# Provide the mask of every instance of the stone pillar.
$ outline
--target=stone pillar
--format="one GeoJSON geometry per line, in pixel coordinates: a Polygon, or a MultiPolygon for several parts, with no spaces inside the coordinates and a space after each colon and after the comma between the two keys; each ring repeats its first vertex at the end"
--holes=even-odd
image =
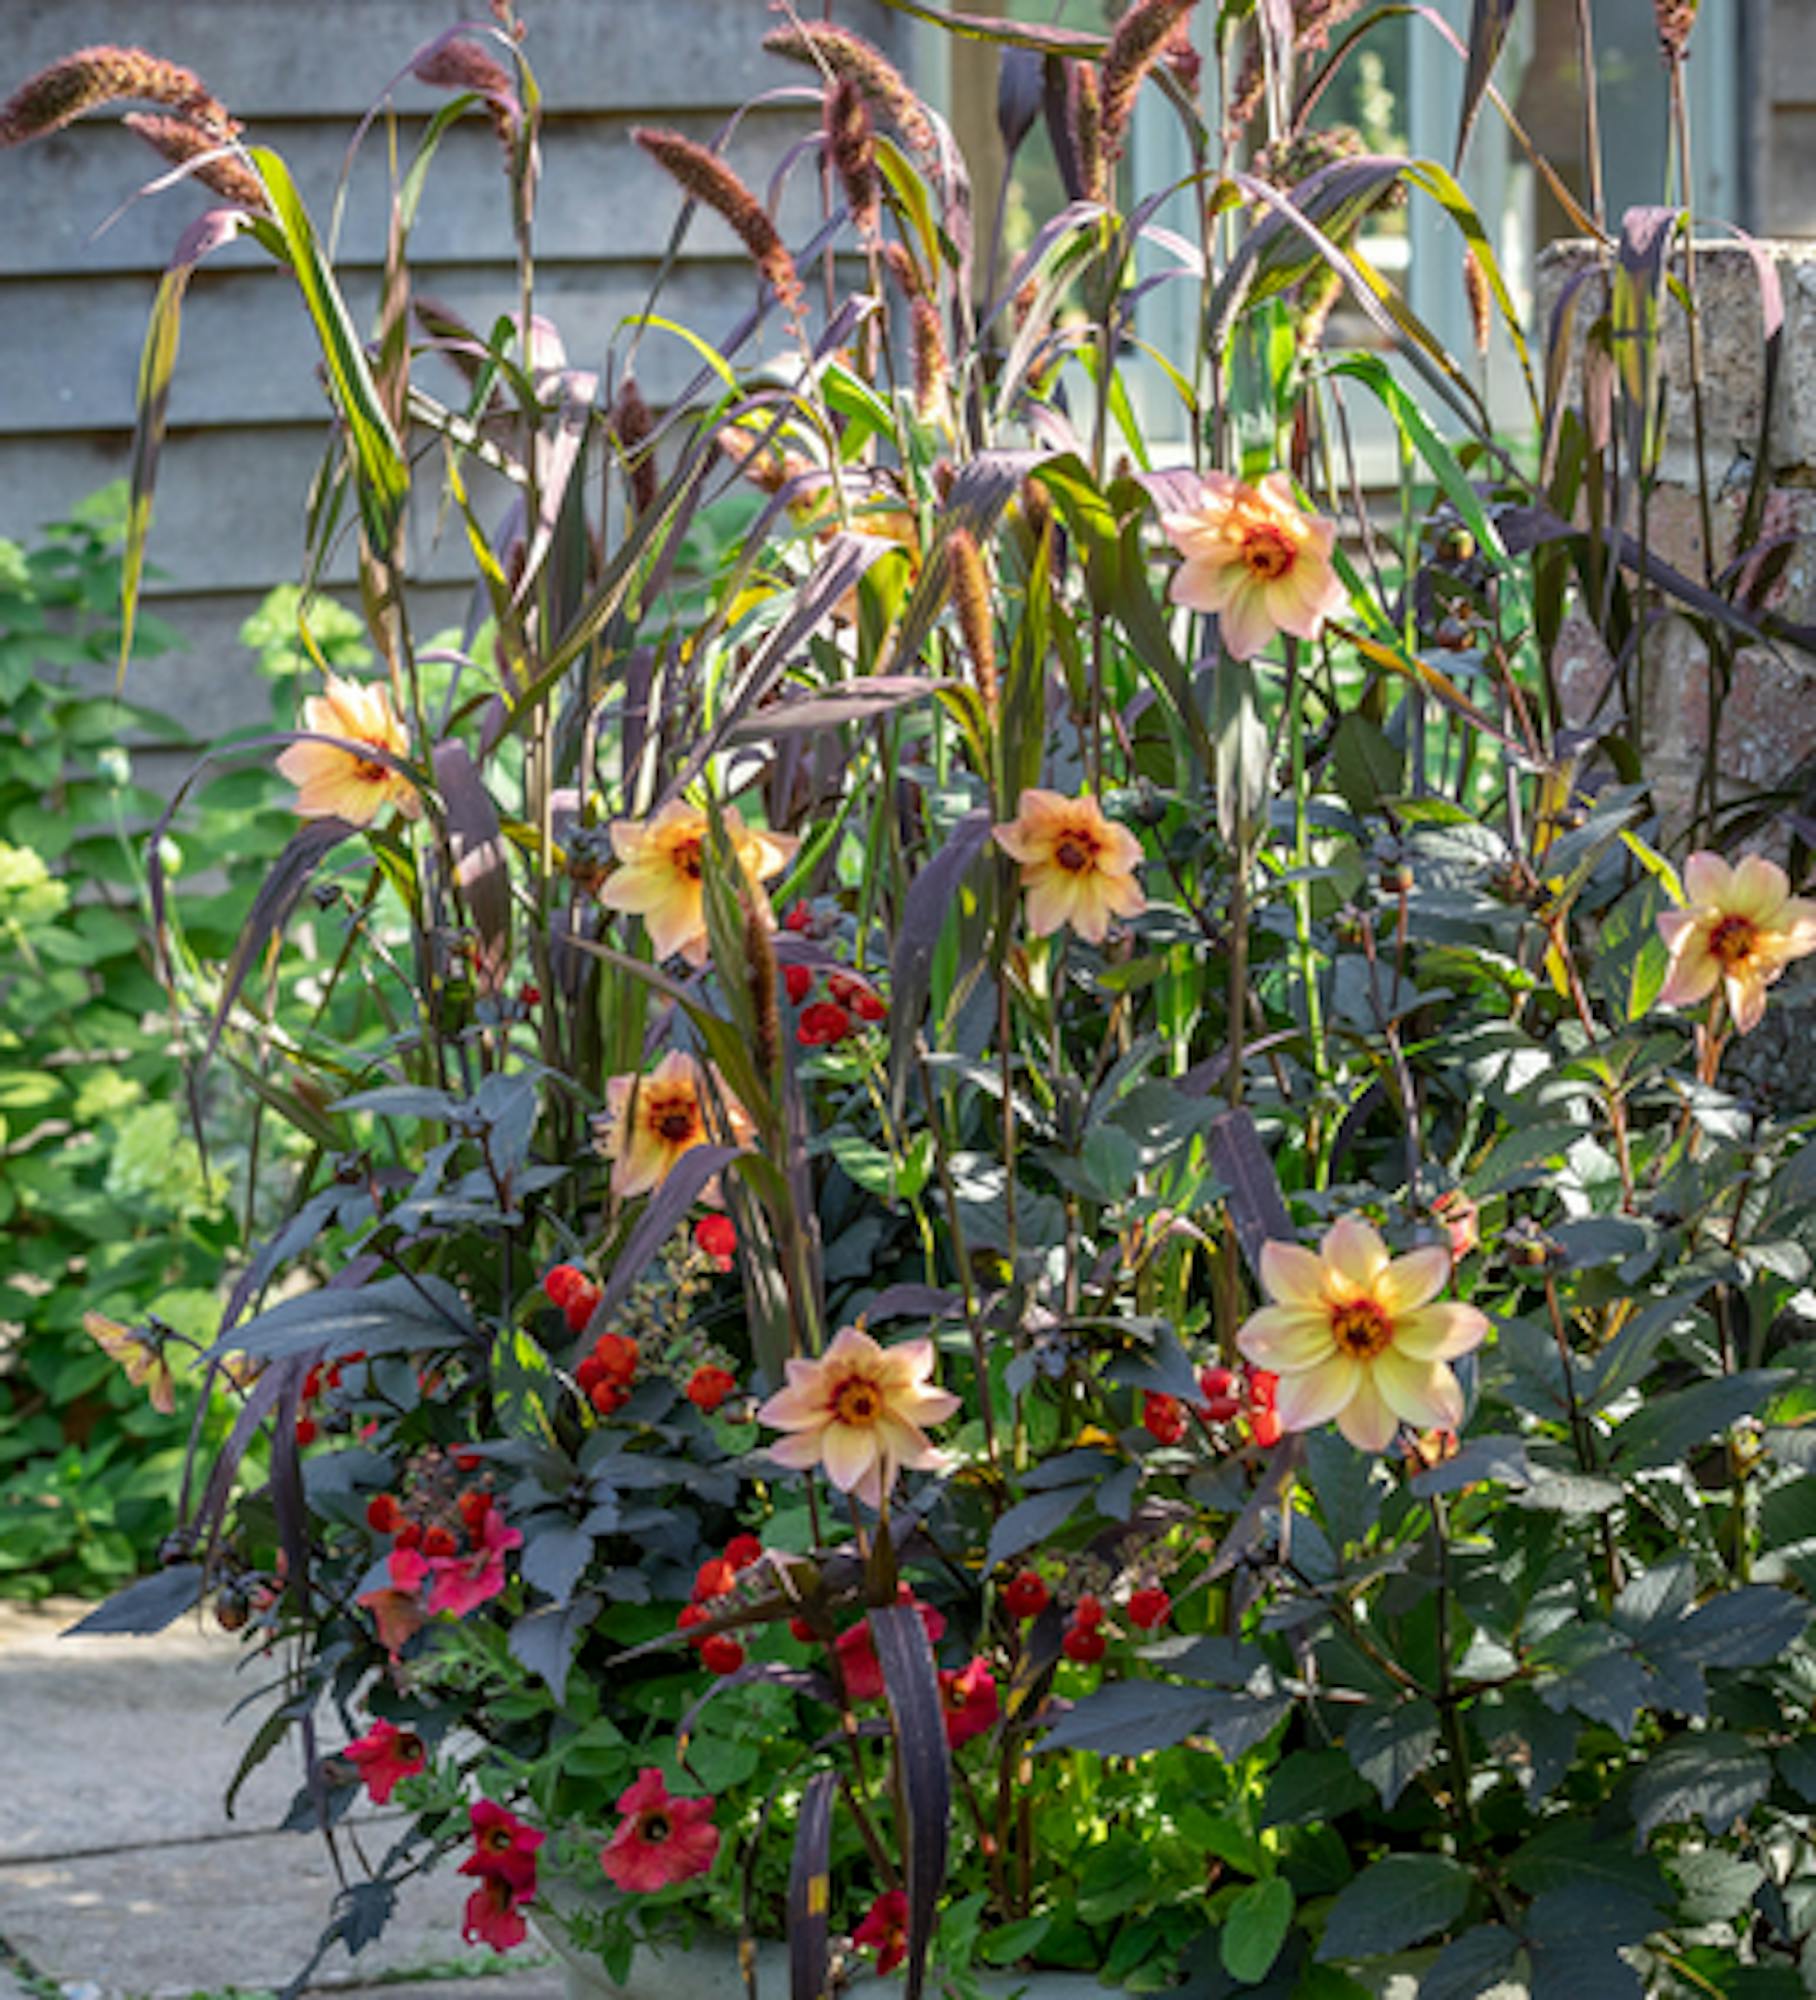
{"type": "MultiPolygon", "coordinates": [[[[1691,816],[1711,727],[1715,728],[1719,799],[1724,805],[1809,774],[1816,763],[1816,657],[1789,645],[1742,647],[1726,699],[1711,701],[1713,676],[1706,648],[1681,618],[1647,630],[1642,754],[1669,831],[1683,828],[1691,816]]],[[[1746,553],[1734,546],[1760,436],[1767,384],[1760,277],[1749,251],[1728,240],[1710,240],[1697,248],[1697,289],[1702,314],[1704,421],[1717,576],[1746,553]]],[[[1816,243],[1781,241],[1760,245],[1782,287],[1785,323],[1766,451],[1769,484],[1757,547],[1794,535],[1785,568],[1764,598],[1764,608],[1800,625],[1816,623],[1816,243]]],[[[1666,387],[1665,442],[1649,518],[1652,551],[1695,583],[1706,576],[1687,342],[1683,312],[1667,294],[1663,312],[1663,369],[1666,387]]],[[[1587,724],[1614,666],[1586,621],[1571,621],[1554,662],[1571,720],[1587,724]]],[[[1538,329],[1547,338],[1555,303],[1568,279],[1596,262],[1591,245],[1574,240],[1549,247],[1540,259],[1538,329]]],[[[1580,406],[1582,330],[1605,310],[1606,283],[1591,275],[1578,299],[1575,343],[1564,393],[1580,406]]],[[[1631,533],[1637,527],[1631,499],[1620,525],[1631,533]]],[[[1654,609],[1669,608],[1672,599],[1654,596],[1654,609]]],[[[1604,722],[1613,710],[1613,697],[1599,711],[1604,722]]]]}

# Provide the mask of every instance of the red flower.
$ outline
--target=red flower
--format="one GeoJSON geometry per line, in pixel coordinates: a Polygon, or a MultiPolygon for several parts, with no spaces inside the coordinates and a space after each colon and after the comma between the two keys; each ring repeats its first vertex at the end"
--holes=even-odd
{"type": "Polygon", "coordinates": [[[1240,1385],[1235,1372],[1223,1366],[1208,1366],[1200,1371],[1198,1378],[1200,1388],[1206,1400],[1201,1413],[1207,1421],[1228,1421],[1240,1413],[1242,1407],[1239,1391],[1240,1385]]]}
{"type": "MultiPolygon", "coordinates": [[[[868,1622],[865,1617],[837,1637],[836,1650],[847,1696],[854,1703],[882,1699],[885,1691],[883,1675],[868,1622]]],[[[928,1604],[916,1603],[930,1642],[938,1642],[947,1627],[943,1615],[928,1604]]],[[[914,1601],[904,1584],[900,1593],[902,1601],[914,1601]]]]}
{"type": "Polygon", "coordinates": [[[434,1578],[428,1608],[431,1615],[446,1613],[461,1618],[502,1592],[506,1581],[506,1554],[523,1545],[522,1533],[507,1526],[497,1506],[489,1506],[475,1541],[475,1550],[471,1554],[430,1557],[428,1567],[434,1578]]]}
{"type": "MultiPolygon", "coordinates": [[[[677,1630],[686,1630],[699,1625],[709,1623],[712,1615],[699,1603],[690,1603],[682,1608],[677,1617],[677,1630]]],[[[688,1643],[697,1646],[704,1642],[695,1640],[688,1643]]]]}
{"type": "Polygon", "coordinates": [[[571,1333],[578,1334],[583,1333],[591,1318],[601,1295],[601,1289],[584,1278],[569,1294],[562,1308],[566,1325],[571,1333]]]}
{"type": "Polygon", "coordinates": [[[866,982],[850,974],[838,973],[829,977],[828,986],[831,999],[852,1012],[861,1020],[868,1022],[879,1021],[887,1017],[887,1006],[866,982]]]}
{"type": "Polygon", "coordinates": [[[1258,1409],[1251,1412],[1248,1420],[1251,1434],[1255,1443],[1264,1448],[1270,1448],[1279,1443],[1283,1427],[1278,1415],[1273,1409],[1258,1409]]]}
{"type": "Polygon", "coordinates": [[[609,1331],[599,1336],[594,1345],[592,1357],[605,1378],[621,1385],[628,1385],[634,1378],[640,1359],[639,1343],[633,1338],[609,1331]]]}
{"type": "Polygon", "coordinates": [[[1082,1629],[1093,1629],[1102,1623],[1105,1614],[1101,1602],[1095,1594],[1085,1593],[1080,1596],[1074,1607],[1073,1622],[1082,1629]]]}
{"type": "Polygon", "coordinates": [[[841,1007],[829,1002],[816,1002],[803,1009],[797,1029],[797,1039],[801,1045],[808,1047],[837,1044],[855,1032],[851,1016],[841,1007]]]}
{"type": "Polygon", "coordinates": [[[405,1523],[405,1529],[413,1532],[409,1539],[401,1529],[387,1561],[388,1585],[361,1593],[356,1602],[372,1611],[379,1639],[394,1661],[410,1638],[427,1622],[421,1602],[421,1588],[429,1573],[429,1565],[414,1545],[421,1535],[416,1523],[405,1523]]]}
{"type": "Polygon", "coordinates": [[[1250,1372],[1248,1379],[1249,1406],[1247,1412],[1248,1427],[1255,1443],[1262,1448],[1271,1448],[1280,1441],[1283,1427],[1275,1409],[1278,1375],[1267,1370],[1255,1369],[1250,1372]]]}
{"type": "Polygon", "coordinates": [[[525,982],[519,989],[519,1000],[525,1007],[534,1007],[540,1003],[542,996],[540,988],[532,982],[525,982]]]}
{"type": "Polygon", "coordinates": [[[398,1532],[402,1519],[396,1499],[388,1493],[379,1493],[367,1503],[366,1514],[367,1525],[377,1533],[390,1535],[398,1532]]]}
{"type": "Polygon", "coordinates": [[[735,1376],[723,1368],[709,1364],[694,1369],[685,1391],[686,1398],[704,1413],[714,1413],[738,1387],[735,1376]]]}
{"type": "Polygon", "coordinates": [[[948,1745],[954,1750],[993,1727],[1001,1710],[996,1682],[985,1659],[975,1656],[963,1669],[940,1671],[938,1679],[948,1745]]]}
{"type": "Polygon", "coordinates": [[[397,1783],[406,1777],[421,1773],[426,1767],[426,1750],[419,1736],[402,1730],[388,1720],[377,1720],[365,1735],[348,1744],[342,1754],[354,1765],[373,1803],[387,1804],[397,1783]]]}
{"type": "Polygon", "coordinates": [[[789,1622],[789,1628],[791,1635],[803,1644],[817,1644],[818,1635],[810,1621],[799,1613],[791,1615],[789,1622]]]}
{"type": "Polygon", "coordinates": [[[297,1419],[295,1427],[296,1442],[299,1448],[306,1448],[315,1442],[319,1434],[319,1428],[315,1418],[303,1416],[297,1419]]]}
{"type": "Polygon", "coordinates": [[[783,921],[785,929],[798,934],[806,933],[811,930],[813,921],[810,906],[805,902],[797,902],[788,912],[783,921]]]}
{"type": "Polygon", "coordinates": [[[611,1415],[628,1400],[627,1392],[608,1381],[601,1379],[593,1382],[588,1392],[589,1402],[600,1415],[611,1415]]]}
{"type": "Polygon", "coordinates": [[[695,1877],[711,1868],[719,1847],[719,1832],[712,1822],[713,1800],[671,1798],[661,1771],[647,1766],[616,1803],[622,1821],[600,1854],[601,1868],[620,1890],[644,1894],[695,1877]]]}
{"type": "Polygon", "coordinates": [[[740,1572],[757,1562],[763,1554],[762,1542],[755,1534],[744,1533],[734,1537],[727,1543],[724,1553],[725,1558],[735,1570],[740,1572]]]}
{"type": "Polygon", "coordinates": [[[736,1567],[725,1557],[714,1557],[702,1564],[698,1570],[692,1593],[695,1602],[700,1603],[725,1594],[733,1588],[736,1580],[736,1567]]]}
{"type": "Polygon", "coordinates": [[[737,1672],[745,1662],[745,1649],[737,1639],[726,1633],[714,1633],[701,1642],[699,1648],[701,1663],[713,1674],[723,1676],[737,1672]]]}
{"type": "Polygon", "coordinates": [[[907,1953],[907,1900],[904,1890],[894,1889],[885,1892],[876,1899],[864,1919],[852,1934],[852,1944],[862,1949],[874,1949],[877,1953],[876,1971],[880,1975],[887,1974],[903,1962],[907,1953]]]}
{"type": "Polygon", "coordinates": [[[1165,1623],[1171,1617],[1172,1603],[1166,1591],[1156,1586],[1145,1586],[1131,1593],[1127,1608],[1129,1620],[1141,1630],[1152,1630],[1165,1623]]]}
{"type": "Polygon", "coordinates": [[[737,1244],[736,1226],[728,1215],[715,1213],[702,1217],[695,1225],[693,1233],[696,1246],[720,1271],[729,1271],[733,1266],[737,1244]]]}
{"type": "Polygon", "coordinates": [[[1148,1391],[1144,1395],[1143,1424],[1155,1441],[1164,1446],[1176,1445],[1185,1437],[1187,1426],[1185,1410],[1177,1398],[1161,1392],[1148,1391]]]}
{"type": "Polygon", "coordinates": [[[808,966],[797,964],[789,964],[782,969],[786,993],[791,1004],[799,1006],[812,988],[813,974],[808,966]]]}
{"type": "Polygon", "coordinates": [[[457,1554],[459,1544],[451,1530],[442,1524],[437,1523],[429,1526],[425,1531],[421,1544],[422,1554],[432,1561],[457,1554]]]}
{"type": "Polygon", "coordinates": [[[1051,1598],[1050,1590],[1037,1571],[1028,1569],[1019,1572],[1005,1588],[1003,1594],[1005,1606],[1014,1618],[1024,1621],[1037,1617],[1047,1606],[1051,1598]]]}
{"type": "Polygon", "coordinates": [[[1275,1406],[1279,1378],[1276,1373],[1262,1369],[1250,1370],[1248,1378],[1248,1395],[1253,1408],[1272,1410],[1275,1406]]]}
{"type": "Polygon", "coordinates": [[[558,1264],[547,1272],[542,1282],[544,1293],[551,1303],[564,1309],[569,1299],[578,1289],[590,1285],[590,1281],[578,1267],[570,1264],[558,1264]]]}
{"type": "Polygon", "coordinates": [[[515,1897],[527,1899],[536,1893],[538,1865],[537,1854],[546,1836],[494,1801],[480,1798],[469,1806],[470,1829],[474,1844],[473,1853],[459,1866],[461,1874],[504,1882],[515,1897]]]}
{"type": "Polygon", "coordinates": [[[1068,1659],[1084,1664],[1094,1663],[1103,1659],[1107,1646],[1105,1635],[1095,1626],[1084,1626],[1074,1623],[1066,1632],[1062,1641],[1062,1649],[1068,1659]]]}
{"type": "Polygon", "coordinates": [[[487,1513],[493,1504],[490,1492],[483,1488],[473,1488],[461,1494],[458,1505],[463,1522],[469,1534],[475,1536],[482,1534],[487,1513]]]}
{"type": "Polygon", "coordinates": [[[462,1940],[469,1945],[484,1943],[501,1954],[524,1942],[528,1925],[518,1909],[518,1900],[507,1881],[497,1876],[486,1876],[466,1900],[462,1932],[462,1940]]]}

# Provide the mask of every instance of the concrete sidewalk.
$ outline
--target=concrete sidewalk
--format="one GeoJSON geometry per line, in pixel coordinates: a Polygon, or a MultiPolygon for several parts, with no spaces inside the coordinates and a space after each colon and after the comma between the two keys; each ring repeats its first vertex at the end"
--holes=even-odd
{"type": "MultiPolygon", "coordinates": [[[[70,2000],[182,2000],[231,1988],[244,1995],[280,1988],[305,1962],[325,1922],[334,1886],[330,1861],[318,1837],[277,1832],[299,1781],[293,1757],[282,1749],[247,1780],[230,1821],[221,1802],[263,1706],[225,1724],[227,1710],[270,1678],[228,1637],[191,1619],[152,1639],[58,1639],[86,1606],[54,1601],[34,1608],[0,1602],[0,1973],[0,2000],[64,1991],[70,2000]]],[[[314,1976],[316,1986],[358,1990],[380,1979],[385,2000],[561,2000],[562,1978],[526,1951],[501,1959],[460,1942],[465,1883],[447,1868],[407,1887],[386,1933],[354,1960],[338,1946],[314,1976]]],[[[364,1820],[368,1852],[390,1836],[384,1815],[364,1820]]]]}

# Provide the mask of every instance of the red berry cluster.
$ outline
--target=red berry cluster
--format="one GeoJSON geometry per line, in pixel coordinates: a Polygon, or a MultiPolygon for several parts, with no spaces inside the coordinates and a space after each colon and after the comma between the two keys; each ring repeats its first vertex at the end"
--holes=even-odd
{"type": "Polygon", "coordinates": [[[543,1289],[550,1302],[562,1311],[569,1331],[576,1334],[583,1331],[590,1320],[601,1295],[601,1288],[575,1265],[560,1264],[551,1268],[543,1280],[543,1289]]]}
{"type": "MultiPolygon", "coordinates": [[[[375,1534],[389,1537],[396,1548],[418,1550],[428,1559],[452,1557],[462,1552],[462,1535],[456,1532],[449,1518],[434,1518],[423,1505],[414,1510],[390,1492],[380,1492],[368,1501],[364,1518],[375,1534]]],[[[454,1507],[466,1539],[476,1545],[481,1539],[495,1499],[488,1485],[479,1485],[458,1493],[454,1507]]]]}
{"type": "Polygon", "coordinates": [[[1068,1659],[1081,1664],[1093,1664],[1102,1660],[1107,1649],[1107,1638],[1102,1629],[1104,1610],[1100,1600],[1094,1594],[1086,1593],[1079,1597],[1074,1606],[1071,1619],[1062,1639],[1062,1650],[1068,1659]]]}
{"type": "MultiPolygon", "coordinates": [[[[755,1535],[745,1533],[732,1538],[721,1556],[708,1559],[698,1570],[690,1603],[682,1609],[677,1619],[677,1629],[688,1630],[711,1621],[708,1604],[734,1590],[738,1575],[762,1557],[762,1544],[755,1535]]],[[[745,1662],[745,1650],[739,1639],[719,1631],[691,1641],[707,1671],[722,1676],[736,1672],[745,1662]]]]}
{"type": "Polygon", "coordinates": [[[603,1415],[610,1415],[628,1399],[640,1358],[639,1344],[633,1337],[607,1331],[597,1338],[590,1353],[581,1359],[575,1370],[576,1383],[596,1411],[603,1415]]]}
{"type": "Polygon", "coordinates": [[[714,1364],[702,1364],[694,1369],[684,1392],[688,1400],[704,1413],[714,1413],[737,1390],[737,1379],[729,1370],[714,1364]]]}
{"type": "Polygon", "coordinates": [[[696,1248],[722,1273],[732,1269],[738,1242],[736,1227],[728,1216],[715,1213],[703,1217],[694,1225],[693,1238],[696,1248]]]}
{"type": "Polygon", "coordinates": [[[1254,1443],[1268,1449],[1279,1442],[1283,1430],[1275,1410],[1278,1376],[1267,1370],[1232,1371],[1217,1365],[1200,1370],[1199,1385],[1206,1399],[1199,1413],[1206,1422],[1227,1422],[1242,1418],[1254,1443]]]}
{"type": "Polygon", "coordinates": [[[344,1368],[363,1362],[366,1358],[365,1350],[353,1350],[330,1363],[318,1363],[307,1370],[302,1387],[300,1409],[295,1428],[296,1442],[300,1449],[313,1444],[320,1435],[327,1400],[342,1389],[344,1368]]]}
{"type": "MultiPolygon", "coordinates": [[[[806,1047],[836,1045],[858,1032],[858,1023],[874,1024],[887,1018],[887,1004],[867,982],[849,973],[835,972],[826,978],[827,998],[804,1005],[815,986],[816,970],[800,963],[783,967],[784,986],[790,1003],[802,1009],[796,1032],[797,1042],[806,1047]]],[[[784,921],[786,928],[798,934],[812,935],[814,921],[806,904],[796,904],[784,921]]]]}
{"type": "Polygon", "coordinates": [[[1034,1569],[1024,1569],[1015,1576],[1003,1591],[1003,1601],[1011,1616],[1023,1623],[1038,1617],[1051,1601],[1051,1593],[1044,1579],[1034,1569]]]}

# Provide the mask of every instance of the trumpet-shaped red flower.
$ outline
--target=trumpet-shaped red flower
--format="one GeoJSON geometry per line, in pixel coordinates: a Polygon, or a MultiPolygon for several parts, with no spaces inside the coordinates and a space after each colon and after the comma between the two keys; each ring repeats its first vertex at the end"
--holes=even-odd
{"type": "Polygon", "coordinates": [[[434,1577],[428,1607],[430,1615],[445,1613],[461,1618],[503,1591],[506,1580],[506,1555],[523,1544],[522,1533],[507,1526],[498,1508],[488,1507],[473,1550],[465,1555],[430,1556],[426,1565],[434,1577]]]}
{"type": "Polygon", "coordinates": [[[342,1754],[355,1766],[371,1800],[378,1804],[387,1804],[397,1783],[406,1777],[416,1775],[426,1769],[426,1749],[419,1737],[382,1718],[363,1736],[348,1744],[342,1754]]]}
{"type": "Polygon", "coordinates": [[[546,1836],[494,1801],[479,1799],[469,1807],[469,1824],[475,1848],[459,1869],[459,1873],[504,1882],[517,1898],[526,1899],[537,1892],[538,1852],[546,1836]]]}
{"type": "Polygon", "coordinates": [[[977,1655],[963,1669],[940,1671],[938,1678],[946,1734],[949,1746],[954,1750],[992,1728],[1001,1713],[997,1684],[985,1659],[977,1655]]]}
{"type": "Polygon", "coordinates": [[[879,1896],[852,1935],[852,1943],[861,1949],[873,1950],[877,1953],[876,1970],[879,1975],[886,1974],[900,1965],[906,1957],[908,1944],[907,1923],[907,1900],[904,1890],[892,1889],[879,1896]]]}
{"type": "Polygon", "coordinates": [[[462,1937],[467,1944],[487,1944],[496,1952],[503,1953],[525,1942],[528,1925],[519,1910],[519,1900],[506,1880],[498,1876],[486,1876],[469,1896],[465,1906],[462,1937]]]}
{"type": "Polygon", "coordinates": [[[661,1771],[648,1766],[617,1801],[622,1821],[600,1854],[602,1870],[621,1891],[647,1894],[710,1870],[718,1852],[719,1832],[712,1822],[713,1800],[672,1798],[661,1771]]]}

